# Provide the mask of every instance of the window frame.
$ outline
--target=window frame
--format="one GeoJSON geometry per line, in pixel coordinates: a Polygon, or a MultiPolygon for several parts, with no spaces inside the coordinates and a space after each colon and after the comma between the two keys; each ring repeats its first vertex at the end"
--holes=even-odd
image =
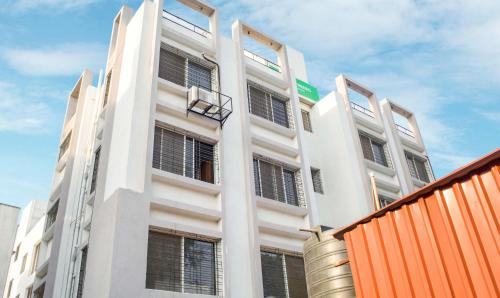
{"type": "Polygon", "coordinates": [[[387,142],[371,135],[360,130],[358,134],[361,146],[362,152],[364,159],[368,160],[380,165],[388,168],[392,168],[392,162],[387,146],[387,142]],[[365,145],[362,138],[366,138],[369,142],[371,156],[366,156],[365,151],[365,145]],[[379,146],[381,150],[379,151],[383,154],[380,156],[382,159],[381,163],[377,156],[376,152],[373,146],[379,146]]]}
{"type": "Polygon", "coordinates": [[[313,185],[313,189],[315,193],[324,194],[323,180],[322,177],[321,170],[317,168],[311,167],[311,176],[313,185]]]}
{"type": "Polygon", "coordinates": [[[92,174],[90,186],[90,192],[91,194],[95,192],[97,186],[97,182],[99,167],[101,155],[101,146],[97,146],[99,147],[94,151],[94,160],[92,174]]]}
{"type": "Polygon", "coordinates": [[[281,260],[281,266],[280,264],[281,274],[282,280],[284,288],[283,289],[285,293],[286,297],[294,297],[290,294],[291,289],[290,285],[293,280],[289,280],[289,268],[287,265],[287,258],[298,258],[302,259],[303,271],[304,276],[303,283],[304,288],[302,290],[307,294],[307,288],[306,284],[305,271],[304,258],[302,254],[295,252],[291,252],[278,249],[270,248],[266,247],[262,247],[260,251],[261,265],[261,271],[263,282],[263,289],[262,289],[264,296],[266,291],[265,286],[265,272],[270,272],[264,270],[265,262],[262,261],[263,254],[279,256],[281,260]]]}
{"type": "Polygon", "coordinates": [[[33,251],[31,263],[30,270],[30,274],[31,274],[35,273],[38,260],[41,247],[41,241],[38,241],[33,247],[33,251]]]}
{"type": "Polygon", "coordinates": [[[25,253],[23,257],[20,269],[20,274],[24,273],[24,272],[26,269],[26,265],[28,257],[28,253],[25,253]]]}
{"type": "Polygon", "coordinates": [[[306,131],[312,133],[313,133],[313,131],[311,119],[310,112],[304,109],[301,109],[301,114],[303,125],[304,131],[306,131]]]}
{"type": "Polygon", "coordinates": [[[431,179],[431,176],[429,172],[427,167],[428,163],[428,159],[424,158],[421,157],[406,150],[404,150],[405,159],[407,164],[410,175],[412,178],[425,183],[430,183],[431,179]],[[424,172],[426,177],[421,177],[421,173],[419,173],[419,169],[417,165],[417,162],[421,162],[423,167],[424,172]],[[410,161],[412,165],[412,167],[410,167],[410,161]],[[421,178],[427,178],[427,180],[423,179],[421,178]]]}
{"type": "Polygon", "coordinates": [[[284,95],[274,91],[259,84],[249,80],[247,82],[247,94],[248,106],[250,114],[251,114],[269,121],[280,126],[284,127],[288,129],[294,129],[293,120],[293,115],[291,111],[291,102],[290,98],[284,95]],[[258,103],[263,106],[262,109],[265,109],[265,117],[257,110],[256,105],[256,101],[262,99],[256,97],[257,95],[250,90],[254,89],[263,93],[264,97],[264,103],[258,103]],[[275,107],[279,107],[274,103],[277,102],[283,104],[284,108],[283,112],[285,116],[285,119],[281,119],[277,118],[276,114],[275,107]]]}
{"type": "Polygon", "coordinates": [[[381,208],[383,208],[392,203],[396,201],[398,199],[390,197],[382,194],[378,194],[378,198],[377,198],[379,202],[381,208]]]}

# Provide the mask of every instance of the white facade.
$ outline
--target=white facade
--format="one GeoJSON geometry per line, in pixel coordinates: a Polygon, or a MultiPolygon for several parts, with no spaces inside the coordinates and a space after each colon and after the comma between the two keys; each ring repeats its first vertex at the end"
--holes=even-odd
{"type": "Polygon", "coordinates": [[[15,240],[18,222],[18,218],[20,209],[18,207],[7,205],[0,203],[0,293],[3,293],[5,287],[14,244],[15,240]]]}
{"type": "Polygon", "coordinates": [[[15,297],[33,297],[33,288],[36,277],[36,272],[39,264],[43,263],[45,258],[44,253],[41,249],[41,239],[43,230],[45,223],[45,214],[47,202],[35,200],[30,202],[24,210],[18,228],[12,254],[10,260],[10,266],[7,266],[8,272],[5,289],[2,294],[4,298],[15,297]]]}
{"type": "MultiPolygon", "coordinates": [[[[307,82],[307,69],[302,54],[240,21],[233,22],[231,39],[219,34],[216,9],[196,0],[179,1],[208,20],[209,26],[205,30],[163,11],[163,0],[146,0],[135,13],[126,6],[118,13],[113,25],[107,64],[97,87],[92,86],[92,74],[85,70],[70,95],[61,138],[61,151],[56,167],[41,249],[48,260],[38,266],[34,289],[44,290],[43,297],[229,297],[301,296],[306,285],[299,267],[302,244],[309,234],[298,230],[322,224],[337,228],[373,211],[370,175],[374,175],[378,193],[396,198],[412,190],[402,155],[408,143],[387,129],[395,120],[385,117],[373,93],[340,75],[337,89],[318,102],[299,95],[295,79],[307,82]],[[360,144],[359,131],[365,131],[384,141],[388,164],[384,166],[365,159],[360,144]],[[369,119],[352,111],[347,90],[353,86],[367,91],[374,117],[369,119]],[[276,54],[273,62],[248,51],[249,39],[276,54]],[[312,132],[304,130],[302,111],[309,113],[312,132]],[[206,253],[196,264],[189,250],[206,253]],[[277,275],[283,282],[274,282],[277,275]],[[272,267],[274,259],[280,266],[272,267]]],[[[415,122],[413,128],[421,139],[415,122]]]]}

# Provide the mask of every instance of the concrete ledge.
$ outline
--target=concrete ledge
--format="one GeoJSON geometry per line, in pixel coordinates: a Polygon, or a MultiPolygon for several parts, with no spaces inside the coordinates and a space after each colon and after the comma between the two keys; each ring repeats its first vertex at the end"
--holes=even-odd
{"type": "Polygon", "coordinates": [[[49,202],[55,201],[60,195],[61,194],[62,182],[65,179],[61,179],[54,190],[52,192],[49,198],[49,202]]]}
{"type": "Polygon", "coordinates": [[[167,102],[163,100],[158,99],[157,101],[156,110],[186,120],[209,128],[215,130],[220,127],[220,123],[214,120],[191,112],[188,116],[186,112],[187,112],[186,108],[180,108],[176,106],[172,105],[167,102]]]}
{"type": "Polygon", "coordinates": [[[251,114],[250,115],[250,122],[253,124],[262,128],[267,129],[274,132],[289,138],[293,138],[296,137],[296,131],[292,129],[284,127],[273,122],[255,115],[251,114]]]}
{"type": "Polygon", "coordinates": [[[152,218],[150,218],[149,223],[150,228],[154,228],[161,231],[162,229],[171,230],[188,233],[196,234],[210,237],[216,239],[222,239],[222,232],[218,230],[206,229],[189,225],[182,224],[174,222],[152,218]]]}
{"type": "Polygon", "coordinates": [[[427,185],[427,183],[423,181],[416,179],[412,177],[411,176],[412,181],[415,186],[415,187],[420,188],[426,185],[427,185]]]}
{"type": "Polygon", "coordinates": [[[377,186],[388,191],[396,193],[400,192],[400,190],[401,190],[399,186],[395,184],[382,180],[376,177],[375,178],[375,182],[377,186]]]}
{"type": "Polygon", "coordinates": [[[211,295],[195,294],[183,293],[167,291],[151,289],[145,289],[144,292],[143,298],[221,298],[224,296],[215,296],[211,295]]]}
{"type": "Polygon", "coordinates": [[[263,151],[262,148],[252,146],[252,150],[255,154],[263,156],[276,161],[279,162],[283,163],[292,167],[292,168],[301,169],[301,163],[297,162],[296,160],[292,159],[289,157],[279,155],[273,152],[263,151]]]}
{"type": "Polygon", "coordinates": [[[384,174],[391,177],[394,177],[396,173],[395,170],[389,167],[384,166],[370,160],[365,159],[365,163],[367,167],[368,168],[380,173],[384,174]]]}
{"type": "Polygon", "coordinates": [[[383,126],[378,123],[377,122],[375,119],[371,120],[366,119],[356,114],[356,111],[353,111],[353,116],[356,123],[362,126],[372,130],[380,134],[381,134],[385,131],[384,130],[383,126]]]}
{"type": "Polygon", "coordinates": [[[251,139],[253,144],[256,145],[263,147],[267,149],[275,151],[283,154],[288,156],[292,158],[296,158],[299,154],[299,150],[297,148],[289,146],[273,140],[267,138],[254,133],[251,133],[251,139]]]}
{"type": "Polygon", "coordinates": [[[47,260],[38,266],[36,270],[36,275],[38,278],[42,278],[45,277],[48,271],[49,259],[47,259],[47,260]]]}
{"type": "Polygon", "coordinates": [[[403,145],[417,151],[421,153],[425,151],[424,147],[413,141],[401,136],[398,136],[400,140],[403,145]]]}
{"type": "Polygon", "coordinates": [[[262,247],[273,249],[277,249],[282,250],[287,252],[298,253],[303,253],[303,247],[301,246],[295,246],[286,244],[276,241],[261,239],[260,243],[262,247]]]}
{"type": "Polygon", "coordinates": [[[222,212],[217,210],[205,208],[189,204],[167,199],[162,198],[154,197],[150,204],[152,209],[169,211],[176,214],[186,215],[200,219],[215,222],[217,222],[222,219],[222,212]]]}
{"type": "Polygon", "coordinates": [[[168,172],[153,168],[152,171],[152,179],[161,182],[181,187],[192,190],[197,192],[204,193],[210,195],[216,195],[220,194],[221,190],[220,185],[213,184],[190,178],[168,172]]]}
{"type": "Polygon", "coordinates": [[[270,199],[265,198],[257,196],[255,196],[256,204],[257,206],[262,208],[280,212],[291,215],[303,217],[309,214],[307,208],[295,206],[284,203],[270,199]]]}
{"type": "Polygon", "coordinates": [[[288,226],[280,225],[272,223],[265,221],[259,220],[258,224],[259,226],[259,231],[263,233],[271,234],[276,235],[288,237],[301,240],[305,240],[309,238],[311,234],[304,232],[302,232],[298,230],[299,227],[296,228],[288,226]]]}
{"type": "Polygon", "coordinates": [[[283,73],[276,72],[280,77],[273,75],[274,71],[266,66],[254,61],[247,57],[245,57],[245,68],[248,73],[261,79],[262,80],[279,88],[285,90],[289,88],[289,84],[283,77],[283,73]]]}
{"type": "Polygon", "coordinates": [[[50,227],[45,230],[42,236],[42,240],[46,242],[50,241],[53,238],[54,232],[55,221],[50,227]]]}
{"type": "Polygon", "coordinates": [[[56,166],[56,171],[60,173],[66,167],[67,161],[69,154],[69,147],[64,154],[59,159],[56,166]]]}
{"type": "Polygon", "coordinates": [[[194,48],[199,51],[207,53],[211,56],[215,56],[215,47],[213,38],[209,38],[199,37],[205,39],[206,43],[196,38],[197,33],[193,32],[188,29],[182,27],[162,17],[162,35],[166,37],[170,38],[186,46],[194,48]]]}
{"type": "Polygon", "coordinates": [[[93,206],[94,205],[95,197],[96,192],[94,190],[94,192],[90,194],[87,198],[86,203],[87,204],[91,206],[93,206]]]}
{"type": "Polygon", "coordinates": [[[186,87],[179,85],[159,77],[157,78],[158,82],[158,88],[162,90],[168,91],[181,96],[187,96],[188,90],[186,87]]]}

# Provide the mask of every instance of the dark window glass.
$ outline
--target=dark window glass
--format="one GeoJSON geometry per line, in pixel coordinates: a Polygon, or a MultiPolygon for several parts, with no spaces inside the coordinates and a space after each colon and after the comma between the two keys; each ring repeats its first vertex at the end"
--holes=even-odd
{"type": "Polygon", "coordinates": [[[287,277],[288,283],[289,298],[303,298],[308,297],[307,290],[305,274],[304,266],[304,262],[302,258],[293,256],[285,255],[286,267],[287,277]]]}
{"type": "Polygon", "coordinates": [[[286,192],[286,202],[291,205],[298,206],[299,206],[299,203],[297,193],[295,177],[295,173],[293,171],[287,170],[283,170],[283,174],[286,192]]]}
{"type": "Polygon", "coordinates": [[[203,241],[185,238],[184,245],[184,292],[189,293],[212,295],[216,295],[215,253],[214,243],[203,241]]]}
{"type": "Polygon", "coordinates": [[[194,178],[194,140],[191,138],[187,137],[185,146],[186,150],[185,155],[185,176],[187,177],[194,178]]]}
{"type": "Polygon", "coordinates": [[[360,135],[360,137],[361,145],[364,157],[364,158],[369,160],[374,161],[374,159],[373,152],[372,152],[370,139],[366,136],[364,135],[360,135]]]}
{"type": "Polygon", "coordinates": [[[372,145],[374,160],[377,163],[382,165],[387,166],[387,162],[384,150],[383,144],[382,144],[375,142],[372,139],[372,145]]]}
{"type": "Polygon", "coordinates": [[[261,252],[261,257],[262,273],[263,283],[264,297],[286,298],[286,287],[284,278],[283,265],[283,257],[281,254],[277,254],[266,252],[261,252]]]}
{"type": "Polygon", "coordinates": [[[58,210],[59,201],[57,201],[54,205],[47,213],[46,219],[46,223],[45,230],[49,229],[53,224],[55,221],[57,216],[58,210]]]}
{"type": "Polygon", "coordinates": [[[256,88],[250,85],[248,89],[249,91],[249,100],[250,112],[253,114],[272,121],[271,114],[271,110],[270,103],[265,92],[256,88]]]}
{"type": "Polygon", "coordinates": [[[196,140],[195,143],[195,177],[196,179],[211,183],[214,183],[214,145],[204,143],[196,140]]]}
{"type": "Polygon", "coordinates": [[[209,91],[213,90],[212,89],[212,70],[206,67],[200,65],[190,61],[188,63],[188,89],[192,86],[197,86],[209,91]]]}
{"type": "Polygon", "coordinates": [[[387,157],[385,153],[384,144],[373,139],[363,134],[359,135],[364,158],[375,162],[384,166],[388,167],[388,162],[387,157]]]}
{"type": "Polygon", "coordinates": [[[91,183],[90,191],[92,194],[95,190],[98,173],[98,170],[100,158],[101,147],[99,147],[95,152],[93,168],[91,183]]]}
{"type": "Polygon", "coordinates": [[[59,156],[58,159],[60,159],[62,157],[69,147],[70,142],[71,138],[71,131],[66,138],[64,140],[60,146],[59,156]]]}
{"type": "Polygon", "coordinates": [[[413,160],[412,156],[407,153],[405,153],[405,155],[410,174],[412,178],[418,179],[418,178],[415,166],[413,160]]]}
{"type": "Polygon", "coordinates": [[[181,237],[150,231],[149,234],[147,260],[146,288],[180,292],[182,291],[181,282],[181,262],[182,258],[181,245],[181,237]]]}
{"type": "Polygon", "coordinates": [[[273,95],[271,91],[264,90],[257,87],[249,84],[248,86],[248,90],[249,108],[251,113],[258,116],[274,122],[275,123],[288,128],[290,125],[288,115],[288,99],[282,98],[276,95],[273,95]]]}
{"type": "Polygon", "coordinates": [[[161,48],[160,50],[159,73],[159,77],[161,78],[182,86],[185,86],[186,82],[185,78],[186,66],[186,58],[183,57],[165,49],[161,48]]]}
{"type": "Polygon", "coordinates": [[[262,196],[271,199],[275,199],[274,183],[273,178],[273,167],[272,165],[268,163],[263,161],[259,161],[260,170],[261,182],[261,188],[262,196]]]}
{"type": "Polygon", "coordinates": [[[110,88],[111,81],[111,77],[112,73],[111,70],[106,77],[106,82],[104,98],[103,103],[103,107],[105,107],[108,101],[110,88]]]}
{"type": "Polygon", "coordinates": [[[380,203],[380,207],[383,208],[388,205],[395,201],[394,199],[381,195],[378,195],[378,198],[380,203]]]}
{"type": "Polygon", "coordinates": [[[259,170],[259,162],[255,159],[254,158],[253,163],[254,179],[255,191],[257,196],[261,196],[262,195],[261,192],[260,177],[259,170]]]}
{"type": "Polygon", "coordinates": [[[425,164],[425,161],[421,160],[422,159],[415,158],[415,164],[418,175],[420,180],[428,183],[430,181],[425,164]]]}
{"type": "Polygon", "coordinates": [[[322,183],[320,170],[311,168],[311,173],[313,184],[313,188],[316,193],[320,193],[323,194],[323,188],[322,183]]]}
{"type": "Polygon", "coordinates": [[[81,261],[80,266],[80,271],[78,283],[77,294],[77,298],[81,298],[83,294],[83,289],[86,271],[87,254],[88,248],[87,246],[82,249],[81,261]]]}
{"type": "Polygon", "coordinates": [[[274,123],[281,125],[285,127],[289,127],[288,121],[287,108],[287,102],[279,99],[273,96],[272,97],[273,118],[274,123]]]}
{"type": "Polygon", "coordinates": [[[312,127],[310,117],[310,113],[304,110],[301,110],[302,119],[303,123],[303,126],[305,131],[312,132],[312,127]]]}

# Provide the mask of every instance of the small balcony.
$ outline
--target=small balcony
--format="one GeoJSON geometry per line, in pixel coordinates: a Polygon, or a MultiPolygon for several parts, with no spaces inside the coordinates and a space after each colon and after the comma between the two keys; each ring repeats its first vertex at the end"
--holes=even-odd
{"type": "Polygon", "coordinates": [[[375,118],[373,111],[358,104],[352,101],[350,103],[352,109],[365,115],[370,117],[371,118],[375,118]]]}
{"type": "Polygon", "coordinates": [[[265,66],[270,69],[276,72],[280,73],[282,72],[281,68],[282,67],[277,64],[269,60],[258,55],[247,50],[244,50],[244,55],[250,59],[265,66]]]}
{"type": "Polygon", "coordinates": [[[208,90],[198,86],[193,86],[189,89],[187,101],[187,114],[194,113],[211,119],[219,122],[221,128],[229,116],[232,112],[232,98],[219,92],[212,90],[208,90]]]}
{"type": "Polygon", "coordinates": [[[167,10],[163,10],[163,18],[170,22],[193,32],[205,38],[211,38],[212,36],[211,32],[208,31],[198,26],[171,13],[166,11],[167,10]]]}

